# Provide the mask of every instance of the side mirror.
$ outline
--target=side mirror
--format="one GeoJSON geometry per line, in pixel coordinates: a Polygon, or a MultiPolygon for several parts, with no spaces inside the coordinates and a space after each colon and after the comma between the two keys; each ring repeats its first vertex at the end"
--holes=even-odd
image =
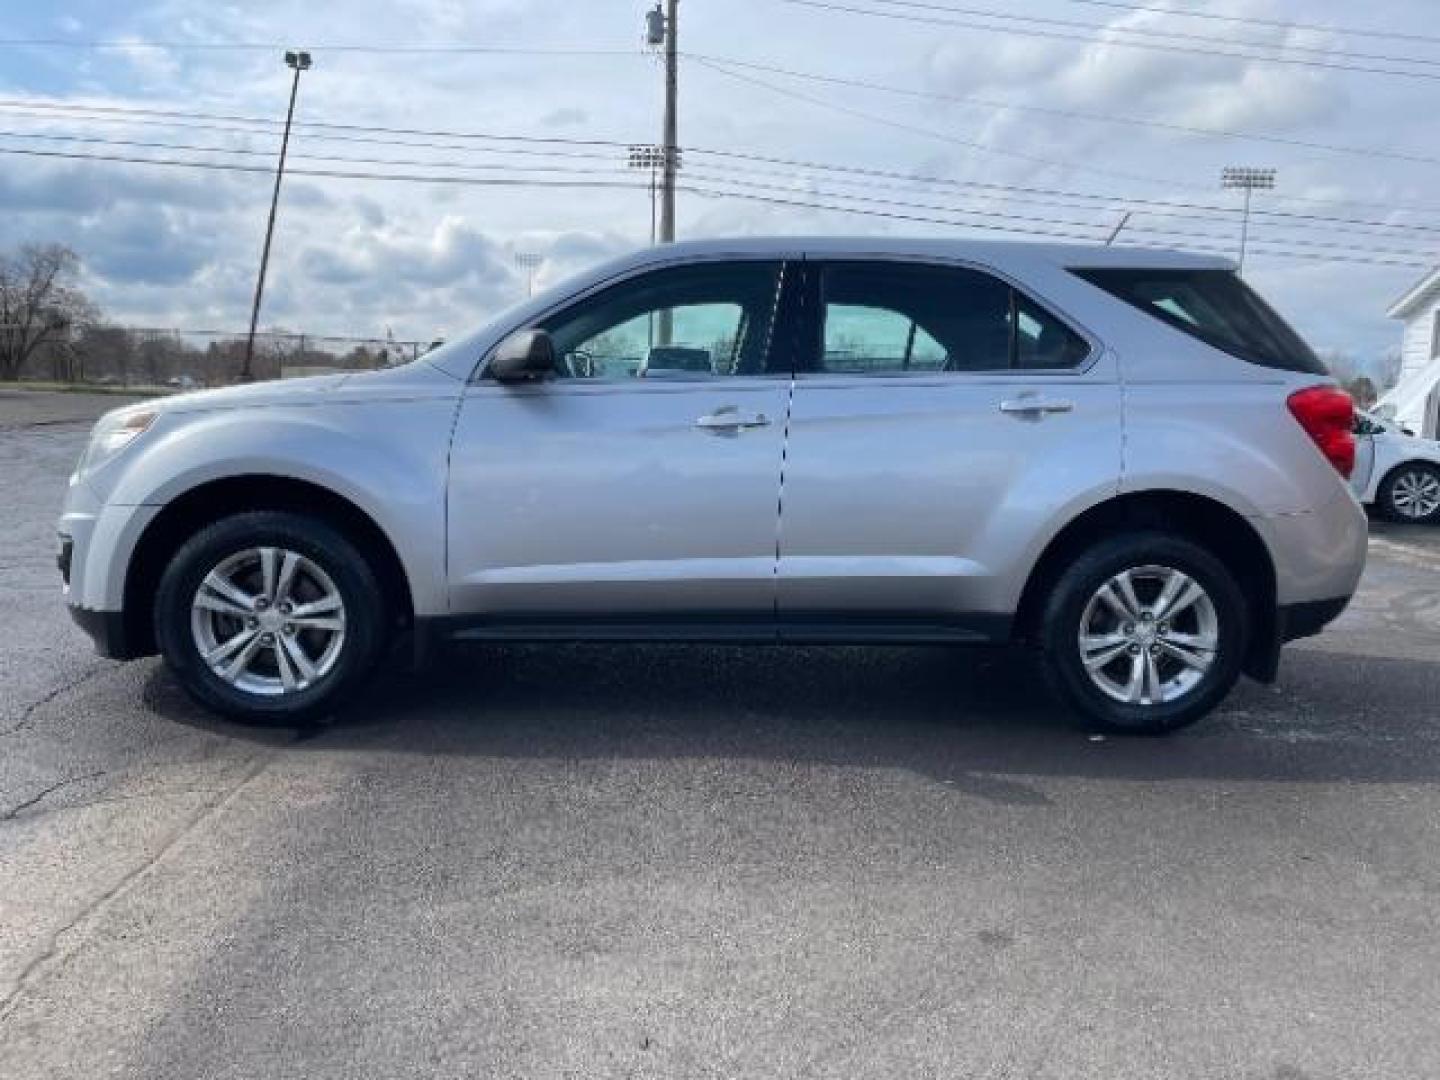
{"type": "Polygon", "coordinates": [[[517,382],[538,380],[556,372],[556,359],[553,341],[547,331],[536,329],[519,330],[506,338],[496,347],[487,368],[488,377],[500,382],[517,382]]]}

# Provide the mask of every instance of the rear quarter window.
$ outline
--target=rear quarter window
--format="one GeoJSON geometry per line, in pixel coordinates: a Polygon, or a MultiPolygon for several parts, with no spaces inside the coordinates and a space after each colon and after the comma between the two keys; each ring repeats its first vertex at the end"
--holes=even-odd
{"type": "Polygon", "coordinates": [[[1072,273],[1170,326],[1247,362],[1274,369],[1317,375],[1328,374],[1322,361],[1294,330],[1268,304],[1232,271],[1222,269],[1114,268],[1073,268],[1072,273]]]}

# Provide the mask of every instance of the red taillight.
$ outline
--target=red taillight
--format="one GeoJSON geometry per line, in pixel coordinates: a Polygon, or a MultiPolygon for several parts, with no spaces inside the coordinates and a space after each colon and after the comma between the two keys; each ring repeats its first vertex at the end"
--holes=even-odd
{"type": "Polygon", "coordinates": [[[1356,449],[1354,434],[1354,404],[1349,394],[1333,386],[1317,386],[1295,391],[1287,400],[1289,409],[1323,454],[1347,480],[1354,470],[1356,449]]]}

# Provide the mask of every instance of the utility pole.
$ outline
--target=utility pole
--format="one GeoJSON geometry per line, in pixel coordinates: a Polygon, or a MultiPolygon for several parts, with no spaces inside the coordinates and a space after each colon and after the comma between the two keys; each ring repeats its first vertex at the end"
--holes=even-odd
{"type": "MultiPolygon", "coordinates": [[[[677,102],[678,92],[678,0],[664,0],[664,12],[659,0],[647,14],[645,41],[651,47],[664,46],[665,84],[664,113],[661,146],[661,171],[662,177],[659,234],[659,243],[672,243],[675,238],[675,209],[676,179],[679,163],[677,102]]],[[[668,308],[656,313],[658,345],[667,346],[672,342],[673,314],[668,308]]]]}
{"type": "Polygon", "coordinates": [[[678,84],[678,0],[666,0],[667,6],[665,25],[665,102],[662,144],[664,149],[659,239],[661,243],[672,243],[675,238],[675,194],[678,159],[678,129],[677,106],[678,84]]]}
{"type": "Polygon", "coordinates": [[[1248,237],[1248,230],[1252,193],[1256,190],[1272,190],[1275,186],[1276,170],[1272,168],[1227,167],[1222,172],[1222,189],[1239,189],[1244,191],[1244,201],[1238,263],[1239,270],[1243,273],[1248,237]]]}
{"type": "Polygon", "coordinates": [[[285,62],[294,72],[272,198],[262,251],[262,255],[252,307],[252,312],[240,378],[244,383],[254,379],[253,365],[254,340],[259,317],[280,192],[301,71],[311,68],[311,55],[304,51],[287,51],[284,55],[285,62]]]}

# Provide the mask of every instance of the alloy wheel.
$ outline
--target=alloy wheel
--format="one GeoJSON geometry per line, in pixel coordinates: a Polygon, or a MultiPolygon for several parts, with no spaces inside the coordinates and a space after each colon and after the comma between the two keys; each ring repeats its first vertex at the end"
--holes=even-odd
{"type": "Polygon", "coordinates": [[[1077,644],[1085,672],[1096,687],[1113,700],[1133,705],[1153,705],[1175,701],[1195,688],[1211,668],[1219,648],[1219,620],[1214,602],[1198,581],[1178,569],[1157,565],[1146,565],[1123,570],[1104,582],[1088,601],[1081,620],[1077,644]]]}
{"type": "Polygon", "coordinates": [[[1425,520],[1440,512],[1440,477],[1428,470],[1414,469],[1403,473],[1395,479],[1391,489],[1391,502],[1397,513],[1411,520],[1425,520]]]}
{"type": "Polygon", "coordinates": [[[317,563],[299,552],[279,547],[252,547],[230,555],[206,573],[191,602],[191,633],[200,656],[216,677],[246,693],[273,696],[296,693],[312,687],[335,668],[346,639],[346,614],[343,600],[333,580],[317,563]]]}

